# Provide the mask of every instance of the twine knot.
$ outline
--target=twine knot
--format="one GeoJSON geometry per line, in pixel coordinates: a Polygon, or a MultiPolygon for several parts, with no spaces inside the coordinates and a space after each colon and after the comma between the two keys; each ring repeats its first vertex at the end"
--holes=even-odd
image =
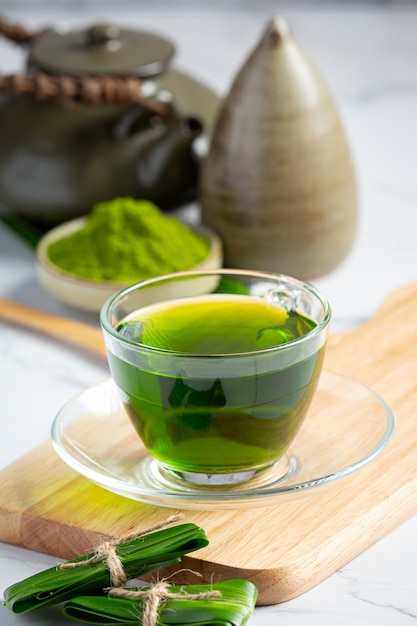
{"type": "Polygon", "coordinates": [[[219,590],[213,590],[194,594],[188,593],[183,590],[179,592],[173,592],[169,590],[168,584],[164,581],[158,581],[147,589],[137,590],[133,589],[115,588],[109,590],[109,595],[113,597],[133,599],[144,599],[144,605],[142,619],[142,626],[157,626],[158,615],[161,602],[171,599],[197,600],[210,599],[222,596],[219,590]]]}
{"type": "Polygon", "coordinates": [[[122,562],[115,548],[122,543],[129,541],[153,532],[181,519],[182,515],[177,513],[170,516],[166,519],[144,530],[136,531],[124,537],[117,537],[105,541],[98,546],[92,556],[84,560],[66,562],[60,565],[61,570],[72,569],[94,563],[105,562],[109,571],[111,585],[115,588],[121,587],[126,584],[127,579],[122,562]]]}

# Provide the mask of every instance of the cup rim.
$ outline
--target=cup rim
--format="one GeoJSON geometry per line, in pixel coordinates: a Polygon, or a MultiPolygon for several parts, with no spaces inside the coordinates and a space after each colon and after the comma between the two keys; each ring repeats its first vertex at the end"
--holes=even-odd
{"type": "Polygon", "coordinates": [[[143,280],[125,287],[112,295],[104,304],[100,311],[100,323],[103,331],[119,342],[144,353],[185,357],[192,359],[230,358],[268,354],[288,349],[295,344],[299,345],[306,342],[319,335],[328,327],[331,317],[331,306],[326,297],[312,284],[283,273],[276,273],[257,270],[220,268],[216,269],[188,270],[161,275],[143,280]],[[316,297],[323,307],[323,318],[311,331],[297,338],[278,345],[257,350],[228,353],[197,353],[174,351],[132,341],[121,335],[109,321],[109,312],[115,301],[142,287],[149,286],[176,278],[186,279],[201,276],[220,275],[227,276],[236,275],[286,281],[305,289],[316,297]]]}

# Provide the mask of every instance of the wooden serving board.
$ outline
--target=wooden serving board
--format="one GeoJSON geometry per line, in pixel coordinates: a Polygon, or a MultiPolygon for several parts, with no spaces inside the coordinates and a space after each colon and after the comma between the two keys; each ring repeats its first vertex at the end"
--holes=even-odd
{"type": "MultiPolygon", "coordinates": [[[[351,332],[330,336],[325,368],[350,377],[370,386],[383,396],[393,411],[396,421],[395,434],[387,449],[372,463],[349,478],[341,480],[324,490],[312,491],[310,495],[271,506],[244,510],[184,511],[184,520],[202,525],[211,541],[209,546],[185,558],[181,567],[200,572],[206,582],[237,577],[249,579],[259,588],[259,605],[280,603],[299,595],[324,579],[417,512],[417,284],[402,288],[388,299],[371,322],[351,332]]],[[[49,441],[42,445],[0,472],[0,540],[67,559],[91,551],[104,536],[122,536],[137,528],[145,528],[166,518],[172,511],[166,508],[140,503],[112,494],[90,482],[65,465],[52,449],[49,441]]],[[[196,576],[184,571],[173,579],[178,582],[196,582],[196,576]]],[[[329,446],[338,444],[329,438],[329,446]]],[[[335,419],[343,419],[343,415],[335,415],[335,419]]]]}

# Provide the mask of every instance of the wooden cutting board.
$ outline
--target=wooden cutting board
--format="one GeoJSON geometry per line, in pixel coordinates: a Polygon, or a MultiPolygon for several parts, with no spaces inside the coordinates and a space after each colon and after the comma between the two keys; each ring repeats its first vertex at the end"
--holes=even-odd
{"type": "MultiPolygon", "coordinates": [[[[297,596],[323,580],[417,512],[417,284],[403,287],[387,300],[372,321],[351,332],[330,336],[325,368],[351,377],[375,389],[390,405],[396,420],[395,434],[387,449],[372,463],[349,478],[337,482],[330,488],[313,492],[308,496],[267,507],[244,510],[184,511],[184,520],[199,524],[205,529],[210,540],[210,546],[185,558],[181,567],[200,572],[206,581],[239,577],[251,580],[259,588],[259,604],[276,604],[297,596]]],[[[0,540],[67,559],[91,551],[104,536],[123,535],[137,528],[146,528],[166,518],[172,511],[166,508],[141,503],[116,496],[93,484],[65,465],[52,449],[49,441],[42,445],[0,472],[0,540]]],[[[194,574],[185,571],[174,578],[178,582],[197,582],[194,574]]]]}

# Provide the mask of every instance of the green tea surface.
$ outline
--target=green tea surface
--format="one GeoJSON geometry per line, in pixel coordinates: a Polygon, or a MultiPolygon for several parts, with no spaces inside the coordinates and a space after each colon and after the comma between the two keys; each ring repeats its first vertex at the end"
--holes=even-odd
{"type": "Polygon", "coordinates": [[[146,307],[134,314],[119,327],[119,332],[133,341],[165,350],[197,354],[225,354],[247,352],[270,348],[295,339],[310,331],[316,325],[313,321],[299,313],[290,312],[262,298],[252,296],[215,295],[164,302],[146,307]]]}

